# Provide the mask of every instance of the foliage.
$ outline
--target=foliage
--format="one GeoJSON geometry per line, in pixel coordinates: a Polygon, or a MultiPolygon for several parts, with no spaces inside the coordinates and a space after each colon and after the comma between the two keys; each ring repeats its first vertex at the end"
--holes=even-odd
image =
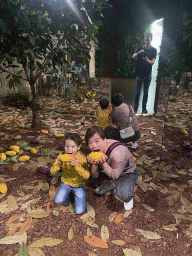
{"type": "Polygon", "coordinates": [[[169,76],[174,74],[178,74],[180,77],[180,73],[192,69],[192,20],[189,15],[183,14],[183,23],[181,28],[177,35],[177,41],[168,47],[167,46],[162,44],[162,48],[163,54],[160,55],[160,62],[159,75],[162,76],[169,76]],[[165,47],[169,49],[166,50],[166,57],[165,54],[165,47]]]}
{"type": "MultiPolygon", "coordinates": [[[[8,73],[9,84],[10,88],[14,88],[24,79],[29,82],[33,95],[32,104],[33,114],[36,113],[36,101],[35,99],[36,93],[34,85],[41,74],[48,67],[57,72],[57,63],[62,64],[66,62],[65,57],[67,53],[71,53],[75,56],[84,56],[88,61],[89,57],[89,43],[92,39],[97,45],[97,40],[96,35],[101,24],[100,18],[102,4],[108,0],[65,0],[61,1],[55,0],[1,0],[0,13],[0,64],[0,72],[4,72],[8,73]],[[11,73],[10,68],[16,69],[11,73]],[[24,70],[24,76],[22,73],[24,70]]],[[[32,116],[34,120],[35,115],[32,116]]]]}
{"type": "Polygon", "coordinates": [[[125,35],[122,39],[118,47],[116,59],[115,64],[116,62],[115,71],[115,75],[116,77],[120,77],[133,78],[135,75],[135,62],[132,58],[135,49],[143,43],[143,36],[144,32],[139,29],[134,29],[129,28],[125,33],[125,35]]]}

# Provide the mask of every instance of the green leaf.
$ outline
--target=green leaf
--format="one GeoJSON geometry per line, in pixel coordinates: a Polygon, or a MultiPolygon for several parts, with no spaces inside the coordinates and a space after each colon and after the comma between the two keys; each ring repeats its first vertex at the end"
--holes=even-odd
{"type": "Polygon", "coordinates": [[[94,24],[94,28],[97,30],[100,28],[98,26],[94,24]]]}
{"type": "Polygon", "coordinates": [[[16,256],[28,256],[28,249],[27,245],[23,242],[20,246],[18,253],[18,255],[16,256]]]}
{"type": "Polygon", "coordinates": [[[33,95],[31,93],[28,98],[28,100],[30,103],[33,99],[33,95]]]}

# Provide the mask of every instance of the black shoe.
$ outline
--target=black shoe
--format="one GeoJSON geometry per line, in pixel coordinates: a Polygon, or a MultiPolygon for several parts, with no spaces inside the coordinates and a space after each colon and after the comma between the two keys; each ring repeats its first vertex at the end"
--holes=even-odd
{"type": "Polygon", "coordinates": [[[143,109],[142,112],[143,113],[147,114],[148,113],[146,109],[143,109]]]}

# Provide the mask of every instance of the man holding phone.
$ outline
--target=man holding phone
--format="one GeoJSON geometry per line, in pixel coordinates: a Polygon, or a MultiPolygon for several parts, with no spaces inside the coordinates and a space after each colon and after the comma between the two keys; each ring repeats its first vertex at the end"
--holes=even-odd
{"type": "Polygon", "coordinates": [[[142,113],[147,113],[146,104],[147,104],[148,96],[148,92],[151,80],[152,65],[154,64],[157,54],[157,49],[151,46],[152,37],[152,33],[147,33],[145,36],[145,45],[138,47],[135,51],[132,57],[137,60],[136,65],[136,86],[135,99],[134,110],[136,114],[139,105],[139,101],[140,93],[143,83],[144,89],[144,91],[142,105],[142,113]]]}

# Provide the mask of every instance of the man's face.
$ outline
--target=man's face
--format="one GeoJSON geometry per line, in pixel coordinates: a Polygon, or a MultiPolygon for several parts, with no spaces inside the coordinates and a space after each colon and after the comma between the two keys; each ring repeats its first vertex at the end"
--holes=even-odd
{"type": "Polygon", "coordinates": [[[152,38],[150,37],[145,37],[145,43],[148,45],[150,45],[152,40],[152,38]]]}
{"type": "Polygon", "coordinates": [[[94,151],[98,151],[104,153],[105,153],[106,147],[106,141],[107,141],[106,139],[102,139],[98,133],[94,134],[90,139],[89,138],[88,145],[92,152],[94,151]]]}

